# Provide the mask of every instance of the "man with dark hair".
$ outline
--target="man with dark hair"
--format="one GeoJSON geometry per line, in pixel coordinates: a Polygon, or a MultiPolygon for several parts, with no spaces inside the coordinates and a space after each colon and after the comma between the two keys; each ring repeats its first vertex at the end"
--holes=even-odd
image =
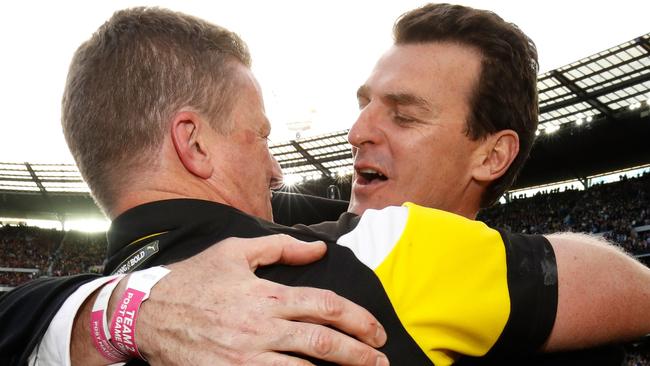
{"type": "MultiPolygon", "coordinates": [[[[360,215],[369,208],[378,209],[407,201],[456,213],[474,220],[480,208],[490,206],[509,188],[529,154],[536,131],[538,114],[536,85],[537,55],[533,42],[518,28],[491,12],[451,4],[430,4],[403,14],[394,25],[395,44],[381,58],[364,85],[358,91],[360,114],[347,137],[354,148],[355,168],[349,211],[360,215]]],[[[639,336],[650,331],[650,319],[645,314],[650,298],[648,291],[648,269],[615,248],[586,235],[565,233],[548,235],[556,255],[559,275],[559,301],[555,326],[544,347],[548,350],[590,346],[614,338],[639,336]],[[620,320],[603,323],[593,319],[610,319],[613,313],[620,314],[620,320]],[[589,268],[604,268],[608,271],[594,271],[589,268]],[[587,283],[593,291],[584,291],[587,283]]]]}
{"type": "MultiPolygon", "coordinates": [[[[534,43],[514,25],[506,22],[494,13],[451,4],[429,4],[402,15],[394,26],[394,46],[380,61],[374,72],[383,77],[385,70],[403,72],[412,64],[420,70],[411,74],[412,78],[399,85],[407,90],[416,90],[420,94],[404,96],[417,99],[394,100],[395,110],[420,108],[421,113],[426,107],[436,119],[435,124],[456,122],[463,133],[454,130],[444,137],[426,136],[418,147],[436,149],[430,152],[421,151],[414,156],[444,165],[446,171],[465,169],[461,162],[451,161],[454,157],[467,158],[466,153],[451,139],[469,137],[459,142],[512,147],[518,147],[514,159],[498,177],[492,177],[487,187],[483,187],[479,207],[488,207],[497,201],[511,185],[528,156],[535,136],[538,115],[537,98],[537,53],[534,43]],[[458,90],[454,78],[440,79],[444,67],[454,67],[448,70],[466,77],[465,90],[458,90]],[[451,116],[442,115],[446,110],[454,108],[458,114],[451,116]],[[432,96],[433,92],[449,94],[432,96]],[[423,60],[417,65],[414,60],[423,60]],[[426,101],[418,97],[429,97],[426,101]]],[[[408,179],[392,183],[400,188],[391,190],[397,197],[389,202],[382,201],[382,205],[395,204],[414,199],[407,186],[419,184],[431,191],[433,195],[443,196],[440,184],[457,185],[456,179],[441,179],[436,176],[432,185],[430,179],[408,179]]],[[[447,197],[450,204],[438,202],[432,207],[453,210],[453,205],[466,204],[468,200],[454,195],[447,197]]],[[[364,85],[359,90],[358,97],[362,109],[367,103],[370,86],[364,85]]],[[[396,118],[405,126],[416,125],[414,118],[397,114],[396,118]]],[[[353,145],[356,132],[353,127],[350,135],[353,145]]],[[[424,165],[425,174],[428,167],[433,165],[424,165]]],[[[471,196],[470,203],[477,200],[471,196]]],[[[356,205],[353,197],[352,209],[356,205]]]]}
{"type": "MultiPolygon", "coordinates": [[[[635,281],[648,281],[648,276],[625,257],[596,244],[588,244],[593,251],[587,258],[579,256],[584,248],[571,241],[553,240],[553,247],[540,236],[517,236],[488,229],[481,224],[412,204],[369,212],[359,219],[346,214],[336,225],[327,224],[307,230],[279,228],[211,203],[188,200],[159,201],[172,198],[202,198],[208,201],[226,203],[247,213],[270,219],[268,196],[258,194],[270,187],[273,176],[271,160],[263,140],[268,131],[258,87],[245,64],[234,62],[232,91],[237,97],[230,115],[213,115],[188,103],[177,104],[170,115],[157,115],[148,122],[166,122],[169,132],[163,134],[161,145],[152,145],[152,159],[136,167],[142,176],[125,174],[136,182],[121,187],[113,202],[103,202],[110,215],[118,215],[109,235],[111,243],[109,268],[114,268],[134,250],[151,240],[160,240],[161,253],[151,257],[146,266],[190,256],[226,235],[255,236],[272,232],[289,232],[304,238],[327,238],[351,249],[351,253],[332,245],[324,261],[296,271],[280,267],[259,271],[263,277],[288,283],[327,286],[371,309],[391,333],[385,351],[397,364],[452,364],[462,355],[484,356],[510,352],[531,352],[541,347],[551,332],[562,335],[566,325],[560,318],[569,306],[583,306],[588,299],[562,297],[564,287],[576,284],[594,262],[627,267],[626,277],[635,281]],[[558,319],[554,324],[556,293],[554,248],[557,254],[560,277],[558,319]],[[168,220],[174,215],[195,212],[197,222],[181,224],[181,231],[172,225],[181,219],[168,220]],[[237,175],[243,157],[249,157],[255,175],[237,175]],[[234,122],[232,131],[222,132],[212,126],[214,119],[234,122]],[[213,216],[227,215],[231,227],[216,223],[213,216]],[[366,273],[372,268],[381,283],[366,273]],[[157,226],[157,230],[140,230],[146,225],[157,226]],[[567,257],[575,258],[574,263],[562,262],[567,257]],[[208,234],[220,229],[220,235],[208,234]]],[[[351,210],[356,213],[410,200],[472,217],[479,208],[483,190],[506,171],[519,151],[518,132],[496,128],[483,135],[466,124],[472,90],[481,69],[480,51],[454,41],[397,45],[381,59],[367,83],[358,91],[362,114],[350,133],[350,141],[355,147],[355,175],[351,210]],[[436,146],[450,143],[452,156],[436,154],[436,146]],[[439,194],[414,180],[429,179],[429,185],[441,185],[439,194]],[[423,159],[418,163],[423,177],[415,175],[414,155],[423,159]],[[408,162],[406,152],[418,146],[408,162]],[[468,203],[453,201],[466,198],[468,203]]],[[[73,61],[65,103],[71,106],[89,96],[69,89],[94,83],[92,77],[84,77],[73,61]]],[[[112,103],[124,104],[121,94],[138,89],[138,85],[117,83],[113,91],[96,88],[98,100],[115,100],[99,104],[103,112],[112,103]]],[[[139,33],[137,24],[107,29],[108,45],[119,45],[120,38],[139,33]]],[[[623,324],[620,332],[603,338],[578,333],[577,342],[594,342],[636,334],[623,324]]],[[[168,356],[168,350],[144,347],[152,361],[168,356]]],[[[194,258],[171,266],[171,278],[183,268],[202,260],[194,258]]],[[[546,347],[565,347],[567,340],[551,335],[546,347]]],[[[602,290],[615,291],[616,284],[592,277],[602,290]]],[[[148,316],[164,327],[174,326],[163,321],[166,312],[148,316]]],[[[77,56],[81,64],[93,58],[82,48],[77,56]]],[[[570,314],[569,325],[586,321],[577,314],[570,314]]],[[[83,135],[69,131],[66,136],[69,141],[83,135]]],[[[162,98],[145,97],[147,107],[162,98]]],[[[158,290],[169,294],[170,280],[158,290]]],[[[104,70],[102,57],[94,71],[104,70]]],[[[152,84],[151,94],[158,95],[157,83],[152,84]]],[[[79,149],[75,159],[83,159],[83,149],[79,149]]],[[[599,304],[611,301],[608,292],[599,304]]],[[[173,34],[176,28],[164,25],[173,34]]],[[[152,347],[156,343],[145,338],[152,347]]]]}

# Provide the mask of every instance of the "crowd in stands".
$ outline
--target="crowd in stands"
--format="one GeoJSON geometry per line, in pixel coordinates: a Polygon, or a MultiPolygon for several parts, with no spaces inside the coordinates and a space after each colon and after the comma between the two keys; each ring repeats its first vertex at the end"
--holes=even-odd
{"type": "Polygon", "coordinates": [[[650,366],[650,335],[648,335],[641,340],[632,343],[625,346],[626,354],[626,358],[624,366],[650,366]]]}
{"type": "Polygon", "coordinates": [[[628,353],[627,358],[625,362],[625,366],[650,366],[650,354],[647,352],[632,352],[628,353]]]}
{"type": "Polygon", "coordinates": [[[34,272],[16,272],[9,270],[0,270],[0,286],[6,286],[13,287],[37,277],[51,275],[58,276],[89,272],[101,272],[103,260],[107,247],[105,233],[89,234],[71,231],[65,232],[21,225],[17,226],[0,226],[0,267],[24,269],[34,269],[34,272]]]}
{"type": "Polygon", "coordinates": [[[42,271],[47,270],[52,255],[60,241],[61,236],[61,232],[53,230],[46,230],[34,227],[20,226],[2,226],[0,229],[0,267],[25,268],[36,268],[42,271]]]}
{"type": "Polygon", "coordinates": [[[14,272],[0,272],[0,286],[14,287],[31,280],[37,277],[34,273],[14,272]]]}
{"type": "Polygon", "coordinates": [[[494,227],[502,228],[509,231],[533,234],[541,234],[564,231],[581,232],[601,235],[633,254],[650,253],[650,230],[636,231],[650,224],[650,173],[637,178],[624,178],[614,183],[595,185],[586,190],[568,189],[562,192],[558,190],[548,193],[538,193],[532,197],[512,199],[510,203],[494,206],[479,213],[479,219],[494,227]]]}
{"type": "Polygon", "coordinates": [[[73,235],[67,235],[64,239],[53,262],[53,267],[52,271],[53,275],[58,276],[71,275],[80,273],[97,272],[101,272],[103,261],[106,255],[107,245],[105,233],[92,234],[76,233],[73,235]]]}

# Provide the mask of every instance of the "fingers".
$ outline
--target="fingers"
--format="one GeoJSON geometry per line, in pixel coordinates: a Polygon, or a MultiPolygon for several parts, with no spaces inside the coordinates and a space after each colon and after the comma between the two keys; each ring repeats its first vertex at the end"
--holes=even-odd
{"type": "Polygon", "coordinates": [[[326,251],[326,247],[324,243],[320,241],[316,242],[305,242],[284,234],[276,234],[267,236],[247,239],[237,238],[231,238],[224,240],[221,244],[222,250],[232,250],[233,255],[243,254],[248,262],[251,269],[255,269],[259,266],[272,264],[277,262],[285,264],[298,265],[308,264],[322,257],[326,251]]]}
{"type": "Polygon", "coordinates": [[[284,290],[282,307],[278,309],[280,317],[306,322],[330,325],[345,332],[374,347],[380,347],[386,342],[387,336],[385,330],[373,315],[362,307],[349,300],[342,297],[331,291],[304,287],[288,288],[284,290]]]}
{"type": "Polygon", "coordinates": [[[251,326],[256,331],[249,333],[248,340],[241,342],[226,342],[221,346],[227,354],[236,349],[254,358],[267,357],[264,364],[301,365],[311,365],[297,358],[272,352],[293,352],[344,365],[388,365],[387,357],[373,348],[383,345],[386,340],[386,333],[377,320],[368,311],[328,290],[308,288],[293,288],[257,278],[250,271],[260,266],[279,262],[287,264],[305,264],[318,259],[324,255],[326,248],[323,242],[307,243],[281,234],[249,239],[229,238],[198,255],[203,257],[199,262],[193,263],[186,261],[179,263],[190,272],[225,271],[219,274],[221,285],[233,284],[232,288],[227,287],[219,292],[206,291],[202,292],[210,304],[229,305],[232,309],[214,311],[202,318],[204,323],[213,314],[223,314],[227,319],[210,322],[225,327],[218,332],[225,335],[233,328],[232,334],[242,335],[242,324],[251,326]],[[221,301],[215,301],[207,294],[214,294],[221,301]],[[330,325],[342,331],[331,329],[322,324],[330,325]]]}
{"type": "Polygon", "coordinates": [[[288,322],[287,329],[283,330],[284,337],[280,337],[280,341],[274,348],[280,351],[293,352],[299,353],[334,363],[357,366],[364,366],[389,365],[387,358],[382,353],[367,345],[355,339],[335,331],[324,326],[306,323],[288,322]]]}
{"type": "Polygon", "coordinates": [[[299,358],[277,353],[273,352],[266,352],[246,362],[247,365],[253,365],[276,366],[313,366],[314,364],[308,361],[299,358]]]}

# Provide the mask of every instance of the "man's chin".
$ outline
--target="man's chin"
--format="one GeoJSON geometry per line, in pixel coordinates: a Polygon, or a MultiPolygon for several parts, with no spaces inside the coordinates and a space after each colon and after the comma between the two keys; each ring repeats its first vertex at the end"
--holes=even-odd
{"type": "Polygon", "coordinates": [[[350,202],[348,209],[348,211],[357,215],[361,215],[368,209],[380,209],[383,207],[377,207],[370,202],[366,200],[357,200],[353,197],[350,202]]]}

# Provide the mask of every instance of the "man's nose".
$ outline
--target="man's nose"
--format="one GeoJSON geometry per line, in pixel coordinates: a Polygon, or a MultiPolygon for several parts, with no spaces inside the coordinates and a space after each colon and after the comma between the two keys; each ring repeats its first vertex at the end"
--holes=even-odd
{"type": "Polygon", "coordinates": [[[276,158],[272,155],[270,151],[269,151],[272,167],[272,175],[270,185],[270,189],[278,189],[282,188],[283,184],[283,173],[280,165],[276,158]]]}
{"type": "Polygon", "coordinates": [[[348,141],[353,147],[358,148],[368,144],[376,144],[380,143],[382,134],[379,123],[378,112],[373,110],[370,104],[360,111],[358,118],[351,128],[348,133],[348,141]]]}

